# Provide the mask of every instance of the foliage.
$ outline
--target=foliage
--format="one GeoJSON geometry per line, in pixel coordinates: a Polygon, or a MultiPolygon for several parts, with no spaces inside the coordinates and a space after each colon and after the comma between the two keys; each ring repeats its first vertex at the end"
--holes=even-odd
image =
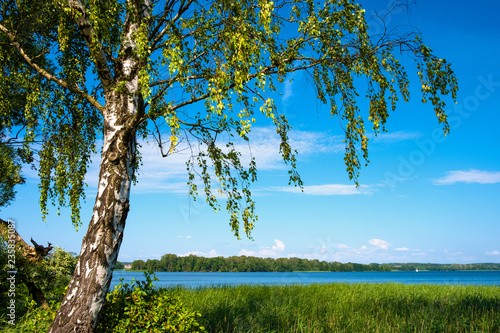
{"type": "Polygon", "coordinates": [[[292,72],[307,71],[315,87],[319,101],[330,105],[330,114],[344,123],[345,161],[348,174],[356,183],[363,158],[368,163],[368,140],[365,122],[360,109],[360,95],[369,102],[368,119],[375,134],[384,131],[390,110],[395,110],[398,99],[409,100],[409,82],[406,70],[397,58],[404,52],[416,61],[423,102],[431,104],[446,134],[448,130],[443,97],[447,95],[456,98],[457,82],[449,63],[433,54],[413,29],[399,27],[390,33],[371,36],[363,8],[351,0],[303,1],[211,1],[204,3],[196,1],[89,1],[23,0],[0,2],[0,115],[8,127],[25,126],[23,141],[26,149],[40,137],[39,164],[41,207],[44,216],[48,211],[48,203],[71,207],[73,224],[79,225],[80,199],[84,197],[84,177],[102,131],[113,110],[106,107],[113,104],[107,99],[113,91],[138,101],[135,121],[128,130],[145,135],[151,129],[165,156],[172,154],[185,144],[192,148],[192,155],[187,159],[190,193],[196,197],[200,178],[208,202],[215,210],[219,210],[217,191],[225,196],[232,231],[239,237],[240,226],[248,237],[257,219],[249,185],[257,179],[257,165],[253,159],[245,166],[234,143],[241,139],[248,141],[258,112],[271,120],[280,139],[280,154],[289,167],[289,183],[301,186],[302,182],[296,168],[296,156],[288,136],[290,125],[274,104],[272,96],[292,72]],[[366,92],[357,88],[358,78],[367,79],[366,92]],[[204,104],[204,110],[191,110],[186,108],[195,103],[204,104]]]}
{"type": "Polygon", "coordinates": [[[86,330],[94,323],[106,292],[103,288],[111,270],[100,269],[115,266],[129,207],[130,189],[140,161],[137,139],[153,130],[164,157],[178,151],[182,141],[191,152],[187,159],[189,193],[196,198],[200,182],[208,204],[216,211],[220,210],[218,198],[224,195],[232,232],[239,238],[242,230],[249,238],[257,218],[250,185],[257,180],[257,165],[253,158],[245,165],[235,144],[240,140],[249,141],[252,127],[259,113],[272,122],[280,139],[279,149],[282,159],[289,167],[289,184],[303,185],[296,168],[296,155],[288,137],[290,126],[285,116],[279,112],[272,98],[279,85],[297,71],[308,71],[316,89],[319,101],[330,105],[330,114],[344,124],[345,162],[349,177],[357,183],[362,158],[368,163],[368,140],[364,117],[369,119],[375,134],[384,130],[390,110],[395,110],[398,99],[409,100],[409,83],[406,70],[397,58],[404,52],[415,60],[422,89],[422,102],[430,102],[446,134],[448,130],[444,98],[449,95],[456,100],[457,81],[449,63],[435,55],[410,28],[390,29],[391,33],[370,36],[363,9],[352,0],[291,0],[200,1],[192,0],[87,1],[83,0],[1,0],[0,8],[0,117],[9,129],[18,125],[22,130],[24,147],[30,153],[36,138],[41,139],[38,160],[41,216],[46,216],[49,204],[71,207],[71,219],[75,226],[80,226],[80,199],[85,198],[84,177],[100,137],[103,145],[98,195],[78,266],[83,270],[73,281],[67,300],[59,311],[52,329],[57,330],[66,325],[80,325],[86,330]],[[76,301],[85,299],[85,308],[67,321],[76,301]],[[370,107],[363,118],[359,105],[359,95],[364,95],[370,107]],[[92,284],[84,294],[77,294],[79,282],[92,284]],[[189,109],[196,102],[205,108],[189,109]],[[363,79],[367,84],[357,85],[363,79]]]}
{"type": "Polygon", "coordinates": [[[32,333],[45,333],[48,329],[55,316],[57,310],[60,304],[51,300],[49,308],[45,309],[41,307],[37,307],[36,301],[32,301],[28,302],[28,309],[26,313],[20,319],[16,319],[16,323],[14,327],[11,326],[11,324],[4,324],[4,332],[32,333]]]}
{"type": "MultiPolygon", "coordinates": [[[[344,332],[496,332],[500,330],[500,287],[486,286],[454,286],[387,284],[326,284],[279,286],[245,286],[191,289],[178,288],[167,290],[153,290],[150,279],[140,284],[136,282],[136,288],[146,293],[141,297],[137,291],[136,298],[142,302],[152,295],[164,295],[162,302],[180,313],[202,312],[198,322],[209,332],[344,332]],[[186,311],[187,307],[195,311],[186,311]]],[[[57,309],[57,304],[52,303],[50,309],[37,308],[35,303],[31,302],[27,314],[19,320],[15,328],[4,326],[4,332],[45,332],[57,309]]],[[[117,323],[126,321],[124,315],[126,306],[131,306],[135,289],[131,286],[125,285],[113,292],[114,304],[112,300],[107,306],[106,317],[101,317],[99,323],[102,332],[109,332],[112,326],[106,324],[108,320],[117,323]]],[[[133,308],[140,316],[156,308],[143,303],[143,309],[133,308]]],[[[136,330],[131,328],[121,332],[149,331],[143,328],[136,330]]],[[[153,313],[149,313],[146,318],[159,318],[153,313]]],[[[165,332],[156,328],[151,328],[151,332],[165,332]]]]}
{"type": "MultiPolygon", "coordinates": [[[[5,317],[8,312],[7,305],[8,307],[11,297],[9,297],[10,287],[10,283],[7,279],[8,275],[7,272],[12,271],[12,267],[8,264],[8,250],[7,243],[0,238],[0,270],[1,274],[0,285],[0,322],[9,318],[5,317]]],[[[15,297],[16,303],[16,315],[20,315],[27,311],[27,304],[26,300],[29,296],[29,292],[25,285],[21,283],[16,279],[15,297]]]]}
{"type": "Polygon", "coordinates": [[[40,184],[40,206],[44,217],[48,212],[47,202],[52,202],[61,206],[70,206],[72,213],[72,221],[79,226],[80,198],[84,198],[83,179],[90,161],[90,155],[95,152],[95,142],[98,127],[96,110],[89,107],[82,97],[60,87],[56,82],[48,80],[41,74],[39,68],[46,72],[57,73],[61,80],[67,80],[72,85],[78,85],[86,89],[85,76],[91,60],[82,41],[75,37],[77,33],[75,30],[71,46],[58,48],[53,52],[45,47],[58,39],[58,27],[68,21],[67,15],[63,15],[57,1],[1,1],[0,23],[3,28],[0,36],[0,62],[0,118],[6,127],[22,131],[22,141],[25,155],[32,155],[34,144],[41,145],[38,153],[40,184]],[[28,62],[15,45],[23,48],[24,55],[32,58],[28,62]]]}
{"type": "Polygon", "coordinates": [[[131,269],[134,270],[147,270],[158,271],[153,268],[146,268],[146,263],[142,260],[135,260],[132,262],[131,269]]]}
{"type": "Polygon", "coordinates": [[[179,257],[173,254],[165,254],[158,260],[136,260],[132,262],[132,270],[144,270],[174,272],[186,271],[223,272],[277,272],[306,271],[386,271],[391,270],[391,266],[385,265],[371,264],[367,265],[351,263],[328,262],[324,261],[303,259],[294,257],[290,258],[264,258],[248,256],[233,256],[225,258],[221,257],[208,258],[191,255],[184,257],[179,257]]]}
{"type": "Polygon", "coordinates": [[[146,281],[135,282],[135,286],[121,283],[110,293],[107,296],[107,302],[102,311],[97,327],[97,332],[203,332],[204,328],[198,324],[197,319],[200,315],[199,313],[189,310],[178,297],[173,296],[166,292],[160,292],[154,289],[153,281],[159,281],[153,274],[145,273],[146,281]]]}
{"type": "Polygon", "coordinates": [[[375,263],[367,264],[331,262],[321,261],[314,259],[310,260],[292,257],[293,258],[264,258],[248,256],[215,257],[209,258],[192,255],[181,257],[171,254],[164,254],[161,259],[136,260],[132,262],[132,270],[146,270],[162,272],[199,272],[276,272],[305,271],[335,271],[339,272],[346,271],[414,271],[415,269],[431,271],[482,270],[500,270],[500,264],[461,264],[401,263],[379,264],[375,263]]]}
{"type": "Polygon", "coordinates": [[[77,263],[78,258],[74,253],[68,252],[59,247],[55,247],[44,261],[36,269],[32,271],[32,279],[38,282],[38,285],[42,290],[47,298],[55,298],[62,297],[65,292],[77,263]]]}
{"type": "Polygon", "coordinates": [[[318,333],[343,332],[447,332],[451,333],[468,332],[500,332],[500,286],[457,286],[386,284],[351,284],[337,283],[328,284],[276,286],[245,286],[192,289],[175,288],[174,293],[183,299],[187,306],[202,313],[200,324],[204,325],[208,332],[314,332],[318,333]]]}
{"type": "MultiPolygon", "coordinates": [[[[146,281],[135,282],[134,284],[120,284],[107,297],[107,303],[101,315],[97,328],[97,332],[177,332],[205,332],[204,328],[196,321],[200,314],[187,308],[178,296],[173,295],[165,290],[158,290],[154,289],[153,281],[159,280],[153,275],[145,273],[146,281]]],[[[60,304],[52,300],[48,309],[38,308],[36,302],[30,301],[28,305],[28,309],[24,316],[16,321],[15,328],[6,323],[1,327],[6,332],[46,332],[60,304]]]]}
{"type": "MultiPolygon", "coordinates": [[[[18,267],[27,278],[35,283],[39,287],[46,298],[51,299],[61,298],[64,294],[72,275],[76,265],[77,257],[72,253],[64,251],[62,248],[56,247],[47,257],[40,262],[34,262],[22,267],[18,267]]],[[[18,278],[16,281],[16,307],[18,316],[25,312],[25,307],[27,307],[26,299],[29,298],[29,293],[25,285],[18,278]]],[[[0,292],[2,296],[0,301],[1,309],[0,314],[7,308],[2,305],[10,299],[7,296],[9,286],[3,278],[0,282],[0,292]]],[[[4,242],[0,242],[0,268],[5,272],[12,269],[4,269],[7,262],[7,249],[4,242]]]]}
{"type": "Polygon", "coordinates": [[[3,140],[4,132],[3,134],[0,126],[0,200],[0,207],[7,206],[14,199],[16,192],[14,189],[15,185],[22,184],[25,182],[21,174],[21,166],[19,157],[13,147],[6,144],[3,140]]]}
{"type": "MultiPolygon", "coordinates": [[[[3,241],[0,241],[0,270],[3,272],[7,271],[8,259],[8,250],[7,243],[3,241]]],[[[9,284],[7,280],[3,278],[0,281],[0,291],[1,289],[2,293],[9,288],[6,286],[9,284]]],[[[4,297],[0,298],[3,302],[4,297]]],[[[3,304],[1,304],[3,308],[3,304]]]]}
{"type": "MultiPolygon", "coordinates": [[[[0,318],[6,318],[5,316],[8,312],[7,306],[8,306],[10,301],[10,297],[8,297],[10,286],[10,281],[6,279],[8,278],[7,272],[11,270],[8,265],[8,252],[7,243],[0,240],[0,270],[1,274],[0,283],[0,318]]],[[[28,296],[28,291],[24,285],[16,285],[16,291],[15,289],[16,299],[16,308],[19,314],[25,311],[24,299],[28,296]]]]}

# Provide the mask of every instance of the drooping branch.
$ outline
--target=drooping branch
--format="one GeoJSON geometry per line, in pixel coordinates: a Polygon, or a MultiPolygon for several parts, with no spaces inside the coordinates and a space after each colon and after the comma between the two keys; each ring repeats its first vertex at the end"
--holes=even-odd
{"type": "Polygon", "coordinates": [[[15,35],[13,34],[6,28],[0,23],[0,30],[8,37],[11,42],[10,44],[15,47],[18,52],[33,69],[48,80],[57,84],[63,88],[67,89],[72,92],[79,95],[97,108],[101,113],[104,109],[104,107],[95,99],[77,86],[68,83],[62,79],[53,75],[46,70],[42,68],[34,62],[32,58],[27,54],[16,39],[15,35]]]}

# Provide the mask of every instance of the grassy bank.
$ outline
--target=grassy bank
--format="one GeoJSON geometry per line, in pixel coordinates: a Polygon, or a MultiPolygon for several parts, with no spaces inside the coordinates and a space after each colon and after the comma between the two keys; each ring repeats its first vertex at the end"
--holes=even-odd
{"type": "Polygon", "coordinates": [[[209,288],[195,290],[179,289],[174,291],[184,301],[185,305],[202,314],[200,322],[210,332],[500,332],[500,287],[381,284],[318,284],[305,286],[248,286],[209,288]]]}
{"type": "MultiPolygon", "coordinates": [[[[500,287],[385,284],[336,284],[327,284],[276,286],[245,286],[190,289],[180,288],[159,290],[141,287],[131,295],[133,288],[117,296],[116,303],[100,318],[107,328],[97,332],[146,332],[142,327],[146,324],[158,325],[167,318],[179,327],[186,327],[195,320],[209,332],[399,332],[500,332],[500,287]],[[125,328],[118,330],[115,324],[109,325],[113,321],[120,322],[125,328]]],[[[4,326],[5,332],[45,332],[55,313],[55,307],[49,311],[34,310],[24,319],[19,320],[17,327],[4,326]]],[[[150,332],[192,332],[177,328],[168,330],[154,329],[150,332]]]]}

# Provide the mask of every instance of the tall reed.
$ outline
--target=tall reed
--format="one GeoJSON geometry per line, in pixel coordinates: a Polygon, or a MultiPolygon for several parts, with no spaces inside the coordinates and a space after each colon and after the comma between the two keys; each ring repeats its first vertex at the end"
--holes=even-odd
{"type": "Polygon", "coordinates": [[[216,287],[195,289],[176,288],[169,291],[180,296],[186,306],[203,314],[200,323],[210,332],[454,332],[500,332],[500,287],[477,286],[407,285],[403,284],[311,284],[313,285],[216,287]]]}

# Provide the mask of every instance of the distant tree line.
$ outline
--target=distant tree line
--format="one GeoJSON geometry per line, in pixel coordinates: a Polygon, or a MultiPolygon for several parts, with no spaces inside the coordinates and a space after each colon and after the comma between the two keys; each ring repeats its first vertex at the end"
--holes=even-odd
{"type": "Polygon", "coordinates": [[[192,255],[182,257],[171,254],[164,254],[161,259],[137,260],[133,261],[131,269],[136,270],[149,270],[159,272],[280,272],[303,271],[336,271],[340,272],[355,271],[391,271],[390,265],[369,264],[369,265],[350,263],[329,262],[316,260],[311,260],[296,258],[278,258],[278,259],[247,256],[217,257],[209,258],[192,255]]]}
{"type": "MultiPolygon", "coordinates": [[[[417,270],[439,271],[462,270],[500,270],[500,264],[489,263],[479,264],[442,264],[402,263],[380,264],[375,263],[367,264],[331,262],[296,258],[265,258],[246,256],[216,257],[209,258],[192,255],[186,256],[178,256],[174,254],[165,254],[160,259],[136,260],[131,263],[131,270],[148,270],[158,272],[281,272],[304,271],[333,271],[337,272],[384,271],[412,271],[417,270]]],[[[117,263],[122,268],[122,263],[117,263]]]]}

